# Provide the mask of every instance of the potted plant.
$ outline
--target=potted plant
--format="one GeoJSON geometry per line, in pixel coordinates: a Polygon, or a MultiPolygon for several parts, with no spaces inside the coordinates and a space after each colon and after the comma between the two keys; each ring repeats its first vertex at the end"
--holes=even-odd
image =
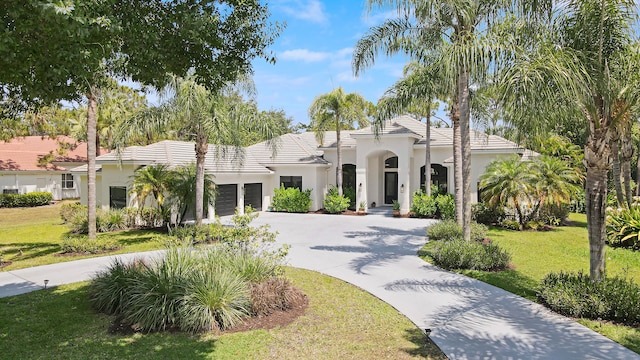
{"type": "Polygon", "coordinates": [[[393,217],[400,217],[400,203],[396,200],[394,200],[393,203],[393,217]]]}
{"type": "Polygon", "coordinates": [[[359,215],[366,215],[365,209],[366,203],[364,202],[360,202],[357,213],[359,215]]]}

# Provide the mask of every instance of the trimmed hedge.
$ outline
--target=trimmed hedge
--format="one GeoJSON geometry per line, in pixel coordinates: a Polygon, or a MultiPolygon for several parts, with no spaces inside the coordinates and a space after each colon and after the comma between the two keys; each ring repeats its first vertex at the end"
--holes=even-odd
{"type": "Polygon", "coordinates": [[[295,213],[304,213],[308,212],[312,204],[311,197],[311,189],[309,189],[302,191],[296,188],[286,188],[282,187],[274,189],[274,197],[272,201],[272,205],[273,211],[295,213]]]}
{"type": "Polygon", "coordinates": [[[25,194],[0,194],[0,207],[8,208],[23,207],[33,207],[47,205],[53,200],[52,194],[48,192],[33,192],[25,194]]]}
{"type": "Polygon", "coordinates": [[[546,306],[556,312],[566,316],[593,319],[609,320],[636,327],[640,321],[640,286],[630,280],[618,277],[607,277],[598,282],[592,282],[587,274],[582,272],[576,273],[559,272],[549,274],[542,280],[537,293],[538,299],[546,306]]]}
{"type": "Polygon", "coordinates": [[[456,239],[456,240],[437,242],[428,254],[436,265],[449,270],[458,269],[463,269],[487,271],[499,271],[507,268],[511,259],[510,254],[495,244],[491,244],[483,245],[482,243],[474,241],[467,241],[456,239]]]}

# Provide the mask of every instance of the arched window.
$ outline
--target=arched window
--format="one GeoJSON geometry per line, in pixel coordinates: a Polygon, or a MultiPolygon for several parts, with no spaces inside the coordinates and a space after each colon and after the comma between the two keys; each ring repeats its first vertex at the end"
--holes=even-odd
{"type": "Polygon", "coordinates": [[[385,168],[388,169],[393,169],[398,168],[398,158],[396,155],[385,160],[385,168]]]}
{"type": "MultiPolygon", "coordinates": [[[[440,192],[445,193],[448,191],[447,186],[448,175],[447,172],[447,168],[439,164],[431,164],[431,184],[438,186],[440,192]]],[[[424,189],[425,183],[425,173],[424,175],[425,166],[420,167],[420,180],[421,188],[424,189]]]]}

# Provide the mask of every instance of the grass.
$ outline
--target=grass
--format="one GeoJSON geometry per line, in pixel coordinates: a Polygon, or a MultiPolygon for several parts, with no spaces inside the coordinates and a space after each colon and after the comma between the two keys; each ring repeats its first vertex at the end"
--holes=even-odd
{"type": "Polygon", "coordinates": [[[2,358],[56,359],[132,358],[167,359],[177,358],[202,359],[317,359],[349,358],[402,359],[421,358],[442,359],[446,358],[434,344],[428,343],[418,328],[389,305],[369,294],[342,281],[313,272],[297,269],[287,269],[287,277],[310,297],[308,312],[286,327],[219,335],[208,334],[195,336],[181,333],[159,333],[124,335],[111,335],[106,332],[112,318],[94,312],[88,305],[85,283],[73,284],[12,297],[0,299],[0,316],[3,320],[0,335],[3,345],[2,358]]]}
{"type": "MultiPolygon", "coordinates": [[[[0,208],[0,253],[4,261],[13,262],[9,266],[3,267],[0,271],[6,271],[54,263],[76,260],[100,255],[66,256],[60,256],[62,239],[68,231],[68,227],[63,223],[59,215],[62,202],[53,205],[31,208],[0,208]]],[[[159,232],[147,230],[132,230],[101,234],[97,237],[110,237],[120,244],[121,248],[109,254],[136,252],[163,248],[163,243],[155,239],[159,232]]]]}
{"type": "MultiPolygon", "coordinates": [[[[569,271],[576,272],[581,270],[589,273],[589,248],[586,219],[585,214],[571,214],[569,218],[572,222],[571,226],[559,227],[547,232],[513,231],[495,227],[490,229],[488,237],[511,254],[513,269],[501,272],[466,271],[458,271],[463,274],[493,285],[536,302],[536,289],[540,280],[550,272],[569,271]]],[[[606,248],[606,258],[607,275],[627,276],[640,284],[640,252],[619,248],[606,248]]],[[[580,323],[600,333],[634,351],[640,354],[640,329],[608,323],[579,319],[580,323]]]]}

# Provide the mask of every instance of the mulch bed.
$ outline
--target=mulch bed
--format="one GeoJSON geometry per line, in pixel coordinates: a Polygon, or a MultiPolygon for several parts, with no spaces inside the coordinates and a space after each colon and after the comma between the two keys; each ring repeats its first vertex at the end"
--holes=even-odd
{"type": "Polygon", "coordinates": [[[12,264],[14,262],[10,261],[4,261],[0,263],[0,268],[3,268],[8,266],[12,264]]]}
{"type": "Polygon", "coordinates": [[[78,256],[95,255],[112,253],[122,249],[123,248],[119,247],[111,250],[103,250],[96,252],[66,252],[58,253],[54,254],[54,256],[59,257],[73,257],[78,256]]]}

